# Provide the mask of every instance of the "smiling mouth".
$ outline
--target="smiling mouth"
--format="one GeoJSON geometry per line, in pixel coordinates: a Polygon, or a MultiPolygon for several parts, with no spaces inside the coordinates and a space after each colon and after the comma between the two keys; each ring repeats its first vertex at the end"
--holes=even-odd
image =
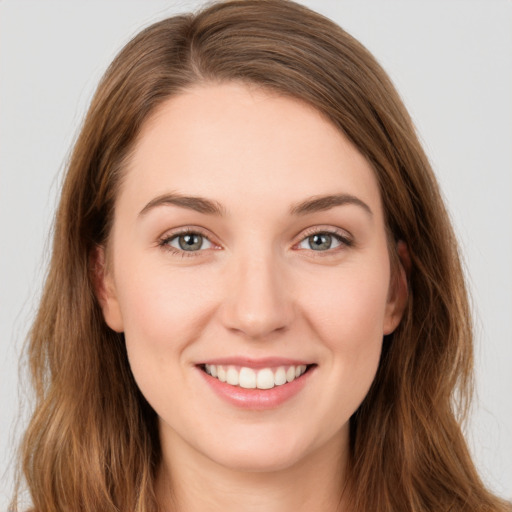
{"type": "Polygon", "coordinates": [[[269,367],[265,368],[260,368],[256,370],[248,367],[228,365],[205,364],[200,366],[204,372],[220,381],[229,385],[246,389],[270,389],[290,383],[304,375],[309,369],[316,365],[293,365],[281,366],[274,368],[269,367]]]}

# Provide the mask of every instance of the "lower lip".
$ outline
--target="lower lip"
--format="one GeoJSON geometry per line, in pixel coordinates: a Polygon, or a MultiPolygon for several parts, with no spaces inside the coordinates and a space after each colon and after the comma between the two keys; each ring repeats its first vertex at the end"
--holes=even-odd
{"type": "Polygon", "coordinates": [[[302,375],[291,382],[265,390],[259,389],[247,389],[225,383],[209,375],[200,368],[197,369],[202,375],[206,382],[213,390],[217,395],[229,403],[241,409],[254,410],[262,410],[273,409],[278,407],[298,394],[305,386],[314,370],[313,366],[302,375]]]}

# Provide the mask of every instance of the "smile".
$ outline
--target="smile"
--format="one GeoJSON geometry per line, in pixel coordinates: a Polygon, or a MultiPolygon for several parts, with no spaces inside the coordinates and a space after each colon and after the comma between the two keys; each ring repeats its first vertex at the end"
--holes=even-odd
{"type": "Polygon", "coordinates": [[[270,358],[263,360],[252,360],[240,358],[234,358],[226,360],[205,362],[196,366],[206,385],[218,396],[223,400],[240,409],[259,411],[275,409],[299,394],[302,389],[310,382],[318,367],[316,363],[308,364],[304,361],[295,361],[278,358],[270,358]]]}
{"type": "Polygon", "coordinates": [[[209,375],[217,379],[221,382],[231,385],[247,389],[269,389],[292,382],[304,374],[308,367],[305,365],[300,365],[280,366],[276,368],[267,367],[256,370],[248,367],[243,367],[209,364],[205,364],[203,369],[209,375]]]}

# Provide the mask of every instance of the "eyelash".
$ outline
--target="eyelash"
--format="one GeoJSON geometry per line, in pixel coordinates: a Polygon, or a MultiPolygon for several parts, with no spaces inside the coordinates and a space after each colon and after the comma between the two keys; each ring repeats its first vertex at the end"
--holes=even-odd
{"type": "Polygon", "coordinates": [[[354,246],[354,241],[350,235],[346,232],[338,229],[315,227],[304,232],[299,242],[293,245],[294,247],[300,244],[309,238],[315,235],[328,235],[334,238],[341,246],[332,249],[328,249],[324,251],[316,251],[312,249],[309,249],[315,256],[324,257],[340,251],[354,246]]]}
{"type": "MultiPolygon", "coordinates": [[[[329,235],[339,242],[340,246],[322,251],[309,250],[317,256],[322,256],[331,255],[335,252],[354,246],[354,240],[345,232],[331,228],[323,228],[314,227],[302,234],[302,238],[292,247],[296,247],[309,238],[315,235],[329,235]]],[[[205,249],[194,251],[181,250],[171,246],[170,242],[182,236],[191,235],[198,235],[212,244],[215,245],[205,233],[200,228],[186,228],[179,231],[164,235],[158,242],[159,247],[176,255],[183,257],[195,257],[200,255],[205,249]]]]}
{"type": "Polygon", "coordinates": [[[175,255],[183,257],[194,257],[198,255],[205,250],[191,251],[187,251],[178,249],[169,245],[171,241],[179,237],[187,235],[198,235],[207,240],[212,244],[213,244],[210,239],[201,229],[197,228],[185,228],[178,231],[174,232],[170,234],[166,234],[159,240],[158,245],[163,249],[175,255]]]}

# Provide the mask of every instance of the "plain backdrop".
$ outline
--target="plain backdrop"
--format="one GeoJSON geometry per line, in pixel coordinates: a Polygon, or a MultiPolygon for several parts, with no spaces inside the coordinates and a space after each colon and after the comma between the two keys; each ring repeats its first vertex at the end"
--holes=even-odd
{"type": "MultiPolygon", "coordinates": [[[[391,0],[370,2],[361,0],[303,0],[306,4],[334,19],[371,50],[391,76],[410,111],[441,184],[462,247],[475,309],[477,399],[467,437],[484,481],[498,494],[512,499],[512,2],[503,0],[391,0]]],[[[58,191],[67,156],[99,78],[119,49],[143,26],[179,11],[191,10],[201,3],[196,1],[78,1],[0,0],[0,405],[0,509],[5,511],[11,490],[13,451],[27,417],[27,405],[20,411],[19,402],[26,403],[25,391],[18,389],[18,357],[36,307],[50,247],[49,234],[58,191]]]]}

